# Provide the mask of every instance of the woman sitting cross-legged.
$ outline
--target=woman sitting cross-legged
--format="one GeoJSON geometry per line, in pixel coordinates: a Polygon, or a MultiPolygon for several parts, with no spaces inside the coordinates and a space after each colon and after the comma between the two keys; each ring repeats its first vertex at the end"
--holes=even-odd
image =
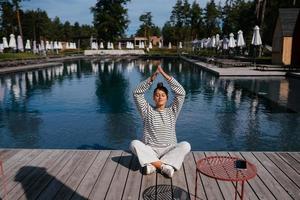
{"type": "Polygon", "coordinates": [[[143,141],[133,140],[130,145],[130,148],[133,154],[137,156],[140,164],[143,168],[143,174],[149,174],[154,173],[158,169],[166,176],[171,178],[174,174],[174,170],[178,170],[180,169],[185,156],[190,152],[191,147],[189,143],[184,141],[179,143],[177,143],[175,128],[177,118],[183,104],[185,97],[185,90],[174,78],[165,73],[161,66],[158,66],[157,71],[150,77],[146,80],[140,83],[134,91],[133,93],[135,102],[142,117],[143,123],[143,141]],[[158,74],[161,74],[167,81],[175,95],[172,105],[169,107],[165,107],[168,99],[168,90],[164,87],[162,83],[158,83],[153,94],[153,99],[156,105],[153,107],[147,102],[144,96],[145,92],[148,90],[158,74]]]}

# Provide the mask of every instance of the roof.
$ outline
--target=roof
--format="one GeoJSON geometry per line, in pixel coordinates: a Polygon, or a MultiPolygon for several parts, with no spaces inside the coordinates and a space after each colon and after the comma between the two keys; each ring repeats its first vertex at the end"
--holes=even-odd
{"type": "Polygon", "coordinates": [[[293,36],[293,35],[300,10],[299,8],[282,8],[280,9],[279,10],[279,17],[282,29],[283,36],[293,36]]]}

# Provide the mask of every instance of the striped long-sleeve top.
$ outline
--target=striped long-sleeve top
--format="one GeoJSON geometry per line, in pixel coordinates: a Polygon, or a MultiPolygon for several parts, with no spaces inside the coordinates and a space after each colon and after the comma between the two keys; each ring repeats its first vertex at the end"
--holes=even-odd
{"type": "Polygon", "coordinates": [[[172,77],[168,81],[168,82],[174,94],[173,104],[161,111],[157,110],[150,105],[146,100],[144,96],[145,92],[151,87],[152,82],[148,79],[140,83],[134,91],[133,94],[135,102],[142,117],[143,121],[143,142],[148,145],[156,147],[166,147],[170,145],[175,145],[177,142],[175,127],[177,118],[183,104],[185,96],[185,91],[183,87],[172,77]]]}

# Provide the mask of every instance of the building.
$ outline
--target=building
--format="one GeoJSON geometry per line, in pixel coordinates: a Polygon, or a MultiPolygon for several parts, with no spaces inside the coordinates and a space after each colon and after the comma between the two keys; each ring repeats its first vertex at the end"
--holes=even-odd
{"type": "Polygon", "coordinates": [[[300,66],[300,57],[299,59],[300,51],[300,8],[285,8],[283,9],[279,9],[279,14],[276,25],[273,37],[272,52],[272,64],[278,64],[300,66]]]}

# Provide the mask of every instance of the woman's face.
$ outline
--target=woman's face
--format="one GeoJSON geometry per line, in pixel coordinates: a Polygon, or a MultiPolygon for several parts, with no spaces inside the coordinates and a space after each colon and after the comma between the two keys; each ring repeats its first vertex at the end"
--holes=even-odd
{"type": "Polygon", "coordinates": [[[155,93],[153,97],[154,102],[156,103],[156,107],[162,107],[162,106],[164,107],[166,105],[168,97],[167,99],[167,97],[166,93],[163,91],[158,89],[155,93]]]}

